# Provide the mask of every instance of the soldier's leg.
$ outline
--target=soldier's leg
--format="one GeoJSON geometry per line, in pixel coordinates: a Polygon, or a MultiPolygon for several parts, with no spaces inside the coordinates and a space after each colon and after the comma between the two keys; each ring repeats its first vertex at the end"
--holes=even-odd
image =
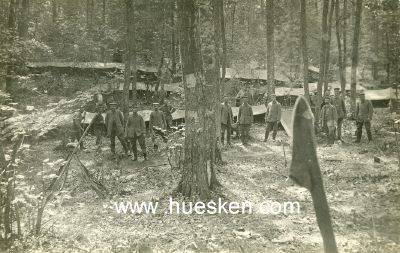
{"type": "Polygon", "coordinates": [[[339,140],[343,139],[341,137],[342,126],[343,122],[343,118],[338,118],[337,125],[337,136],[338,140],[339,140]]]}
{"type": "Polygon", "coordinates": [[[123,147],[124,152],[127,156],[128,154],[128,147],[125,139],[123,135],[121,134],[117,136],[120,142],[123,147]]]}
{"type": "Polygon", "coordinates": [[[95,132],[96,140],[96,145],[101,145],[102,141],[102,132],[101,128],[97,127],[96,127],[94,131],[95,132]]]}
{"type": "Polygon", "coordinates": [[[274,123],[273,121],[273,140],[276,140],[277,132],[278,128],[278,124],[276,120],[274,123]]]}
{"type": "Polygon", "coordinates": [[[357,129],[356,134],[357,132],[357,137],[356,142],[360,142],[361,140],[362,134],[362,130],[363,122],[361,121],[356,121],[357,129]]]}
{"type": "Polygon", "coordinates": [[[115,153],[115,140],[116,134],[114,129],[112,129],[111,132],[110,136],[110,140],[111,144],[110,145],[111,151],[114,155],[115,153]]]}
{"type": "Polygon", "coordinates": [[[269,134],[272,128],[271,122],[267,122],[266,124],[266,128],[264,141],[266,142],[268,140],[269,134]]]}
{"type": "Polygon", "coordinates": [[[133,138],[130,138],[131,149],[134,157],[134,160],[137,160],[137,143],[136,143],[138,139],[136,133],[133,138]]]}
{"type": "Polygon", "coordinates": [[[227,126],[227,144],[230,145],[231,143],[230,138],[231,140],[231,126],[229,123],[227,126]]]}
{"type": "Polygon", "coordinates": [[[146,149],[145,138],[143,134],[139,136],[137,137],[139,138],[137,138],[142,152],[145,160],[147,160],[147,154],[146,149]]]}
{"type": "Polygon", "coordinates": [[[242,125],[238,125],[238,128],[240,133],[240,137],[242,144],[245,144],[245,129],[244,125],[240,124],[242,125]]]}
{"type": "Polygon", "coordinates": [[[330,126],[329,129],[328,144],[334,144],[335,134],[335,128],[334,126],[330,126]]]}
{"type": "Polygon", "coordinates": [[[365,121],[364,123],[367,134],[368,140],[371,141],[372,141],[371,126],[371,125],[370,121],[365,121]]]}
{"type": "Polygon", "coordinates": [[[226,125],[225,124],[221,124],[221,143],[223,146],[224,142],[224,138],[226,129],[226,125]]]}
{"type": "Polygon", "coordinates": [[[245,127],[245,143],[248,144],[250,140],[250,124],[246,124],[245,127]]]}

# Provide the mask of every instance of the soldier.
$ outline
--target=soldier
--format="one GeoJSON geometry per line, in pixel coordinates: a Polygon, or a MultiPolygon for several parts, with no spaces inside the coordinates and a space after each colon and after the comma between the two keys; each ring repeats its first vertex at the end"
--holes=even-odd
{"type": "Polygon", "coordinates": [[[124,119],[123,114],[118,108],[117,110],[117,105],[115,102],[111,102],[110,104],[109,102],[110,108],[106,115],[105,122],[107,129],[107,136],[110,137],[111,143],[111,151],[115,156],[115,137],[119,137],[118,138],[120,142],[123,147],[125,154],[128,155],[128,150],[127,145],[124,138],[124,131],[123,127],[124,119]]]}
{"type": "Polygon", "coordinates": [[[346,117],[346,108],[344,100],[340,95],[340,89],[338,88],[334,88],[334,93],[335,95],[333,99],[333,104],[336,108],[337,113],[338,117],[337,126],[337,139],[341,141],[342,141],[341,131],[344,118],[346,117]]]}
{"type": "Polygon", "coordinates": [[[224,144],[224,140],[225,132],[227,132],[227,144],[230,145],[231,145],[230,139],[231,137],[231,129],[233,122],[233,115],[231,106],[229,104],[229,99],[230,98],[226,97],[224,98],[224,102],[221,107],[221,144],[224,144]]]}
{"type": "Polygon", "coordinates": [[[324,100],[325,104],[321,111],[320,118],[320,125],[325,126],[326,126],[328,131],[327,136],[328,142],[328,146],[330,146],[334,144],[335,132],[335,126],[338,119],[336,108],[335,106],[331,104],[331,98],[327,96],[325,96],[324,100]]]}
{"type": "MultiPolygon", "coordinates": [[[[78,109],[73,116],[73,125],[74,137],[74,141],[75,139],[79,142],[81,138],[84,131],[84,130],[82,126],[83,115],[84,111],[83,108],[78,109]]],[[[83,142],[84,141],[80,142],[80,149],[84,149],[84,145],[83,142]]]]}
{"type": "Polygon", "coordinates": [[[243,97],[243,103],[239,108],[238,118],[238,122],[240,130],[240,134],[241,140],[243,145],[249,145],[249,138],[250,138],[249,134],[251,125],[253,122],[253,114],[252,107],[249,105],[247,97],[243,97]]]}
{"type": "Polygon", "coordinates": [[[96,137],[96,145],[101,145],[102,143],[102,139],[104,127],[104,119],[102,115],[102,108],[101,106],[97,106],[96,111],[96,115],[94,116],[92,125],[94,133],[96,137]]]}
{"type": "Polygon", "coordinates": [[[158,145],[156,142],[156,138],[155,129],[153,128],[157,128],[162,131],[163,130],[165,129],[166,125],[166,121],[165,116],[163,112],[159,110],[159,103],[153,103],[154,110],[152,111],[150,115],[149,126],[154,149],[156,150],[158,149],[158,145]]]}
{"type": "Polygon", "coordinates": [[[142,116],[138,114],[138,108],[139,107],[135,106],[132,111],[132,114],[128,116],[128,118],[125,127],[125,136],[130,144],[133,155],[132,159],[133,161],[137,161],[137,143],[138,141],[143,154],[144,160],[147,160],[147,158],[145,140],[146,129],[144,120],[142,116]]]}
{"type": "Polygon", "coordinates": [[[368,141],[372,141],[371,126],[371,122],[373,115],[373,108],[372,103],[368,100],[365,99],[365,95],[363,91],[361,91],[359,95],[360,96],[360,100],[357,104],[355,113],[357,129],[356,133],[357,137],[355,143],[359,143],[361,142],[362,130],[363,125],[364,125],[367,133],[368,141]]]}
{"type": "Polygon", "coordinates": [[[265,118],[266,125],[266,129],[264,142],[267,142],[269,134],[270,131],[273,130],[273,141],[275,141],[277,133],[278,127],[281,117],[281,104],[277,101],[276,100],[276,96],[275,94],[271,94],[271,100],[272,100],[267,106],[267,110],[265,118]]]}
{"type": "Polygon", "coordinates": [[[159,109],[164,113],[166,124],[166,129],[169,130],[171,129],[173,117],[172,118],[172,114],[175,110],[172,106],[168,105],[169,104],[165,101],[163,101],[163,104],[161,108],[159,109]]]}

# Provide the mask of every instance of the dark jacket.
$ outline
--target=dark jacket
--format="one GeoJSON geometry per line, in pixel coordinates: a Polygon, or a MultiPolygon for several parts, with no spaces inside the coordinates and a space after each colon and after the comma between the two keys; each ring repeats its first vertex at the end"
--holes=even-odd
{"type": "Polygon", "coordinates": [[[135,134],[138,136],[144,135],[146,133],[146,129],[144,120],[142,116],[138,114],[136,115],[130,115],[128,116],[125,128],[125,136],[129,138],[133,138],[135,134]]]}
{"type": "Polygon", "coordinates": [[[150,131],[154,130],[152,128],[153,126],[158,127],[164,129],[166,128],[166,121],[164,113],[160,110],[156,111],[151,112],[150,116],[149,125],[150,131]]]}
{"type": "Polygon", "coordinates": [[[253,122],[253,114],[252,107],[248,104],[242,104],[239,108],[238,119],[238,123],[241,124],[252,124],[253,122]]]}
{"type": "Polygon", "coordinates": [[[107,131],[107,135],[111,135],[111,130],[112,132],[113,127],[116,127],[116,135],[122,135],[124,132],[123,126],[124,120],[123,114],[120,110],[116,109],[115,112],[112,112],[111,110],[107,112],[105,121],[106,123],[107,131]]]}
{"type": "Polygon", "coordinates": [[[265,118],[266,123],[267,122],[271,122],[280,121],[281,117],[281,104],[277,101],[276,100],[274,104],[272,101],[267,105],[267,110],[265,118]]]}
{"type": "Polygon", "coordinates": [[[338,116],[336,111],[336,107],[330,104],[326,104],[322,109],[320,115],[320,125],[322,126],[327,125],[325,126],[331,127],[335,126],[336,123],[338,119],[338,116]]]}
{"type": "Polygon", "coordinates": [[[346,117],[346,110],[345,103],[343,98],[339,96],[337,98],[336,95],[333,99],[333,104],[336,108],[337,114],[338,114],[338,118],[342,118],[346,117]]]}
{"type": "Polygon", "coordinates": [[[232,125],[233,123],[233,115],[231,106],[223,104],[221,106],[221,124],[228,125],[228,124],[232,125]]]}
{"type": "Polygon", "coordinates": [[[372,104],[369,100],[365,100],[363,104],[361,101],[357,102],[356,109],[356,120],[359,121],[370,121],[372,120],[373,112],[373,108],[372,104]]]}

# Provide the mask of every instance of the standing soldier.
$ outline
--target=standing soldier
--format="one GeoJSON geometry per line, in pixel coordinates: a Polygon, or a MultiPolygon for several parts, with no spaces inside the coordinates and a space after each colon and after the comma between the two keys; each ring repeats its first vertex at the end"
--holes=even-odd
{"type": "Polygon", "coordinates": [[[355,111],[357,129],[356,133],[357,137],[355,143],[359,143],[361,142],[362,130],[363,125],[364,125],[367,133],[368,141],[372,141],[371,126],[371,122],[373,115],[373,108],[372,103],[368,100],[365,99],[365,95],[363,91],[361,91],[359,97],[360,95],[360,101],[357,103],[356,108],[356,113],[355,111]]]}
{"type": "Polygon", "coordinates": [[[325,95],[324,100],[325,104],[321,111],[320,116],[320,125],[325,126],[326,126],[328,133],[327,131],[328,146],[330,146],[334,144],[335,134],[335,126],[338,119],[336,108],[335,106],[331,104],[331,98],[325,95]]]}
{"type": "Polygon", "coordinates": [[[176,110],[170,106],[166,101],[163,101],[163,104],[160,110],[164,113],[166,124],[166,129],[169,130],[171,129],[173,117],[172,118],[172,113],[176,110]]]}
{"type": "Polygon", "coordinates": [[[92,127],[96,137],[96,145],[101,145],[102,143],[102,139],[104,127],[104,119],[102,115],[102,108],[101,106],[97,106],[96,110],[96,114],[93,119],[92,127]]]}
{"type": "Polygon", "coordinates": [[[344,100],[340,95],[340,90],[339,88],[335,88],[334,91],[335,97],[334,95],[333,104],[336,108],[337,113],[338,117],[337,124],[337,139],[341,141],[342,141],[342,137],[341,133],[343,121],[346,116],[346,108],[344,100]]]}
{"type": "MultiPolygon", "coordinates": [[[[74,137],[74,141],[75,139],[79,142],[81,138],[84,131],[83,126],[82,128],[83,112],[84,112],[83,107],[76,111],[76,112],[73,116],[73,125],[74,137]]],[[[83,142],[84,141],[80,142],[80,149],[84,149],[84,145],[83,142]]]]}
{"type": "Polygon", "coordinates": [[[143,154],[144,160],[147,160],[146,148],[145,141],[145,137],[146,129],[144,120],[142,116],[138,114],[138,108],[139,107],[135,106],[132,111],[132,114],[128,116],[128,117],[125,128],[125,138],[126,136],[128,142],[130,142],[131,150],[133,154],[132,160],[137,161],[137,143],[138,141],[143,154]]]}
{"type": "Polygon", "coordinates": [[[123,134],[124,136],[124,131],[123,127],[124,119],[123,114],[118,108],[117,110],[117,105],[114,101],[109,104],[111,109],[107,112],[105,122],[107,129],[107,136],[110,137],[111,143],[111,151],[115,156],[115,137],[119,137],[118,138],[123,148],[126,155],[128,154],[128,150],[123,134]]]}
{"type": "Polygon", "coordinates": [[[221,107],[221,142],[222,146],[224,143],[224,139],[225,131],[227,132],[227,144],[230,145],[231,145],[230,139],[231,137],[231,127],[233,123],[233,115],[231,106],[229,104],[229,100],[227,96],[226,98],[225,96],[223,105],[221,107]]]}
{"type": "Polygon", "coordinates": [[[252,108],[249,104],[247,98],[248,97],[243,97],[243,103],[239,108],[238,118],[238,122],[240,129],[240,134],[241,140],[243,145],[249,145],[249,142],[248,142],[250,138],[249,134],[251,125],[253,122],[253,113],[252,108]]]}
{"type": "Polygon", "coordinates": [[[272,100],[267,106],[267,110],[265,118],[266,125],[267,123],[266,129],[264,142],[267,142],[269,134],[270,131],[273,130],[273,141],[275,141],[277,133],[278,127],[281,117],[281,104],[277,101],[276,100],[276,96],[275,94],[271,94],[271,100],[272,100]]]}
{"type": "Polygon", "coordinates": [[[160,131],[164,130],[166,126],[166,122],[164,113],[163,112],[159,110],[159,103],[153,103],[154,110],[152,111],[150,115],[149,126],[150,131],[154,149],[156,150],[158,149],[158,145],[156,141],[156,137],[155,130],[159,130],[160,131]]]}

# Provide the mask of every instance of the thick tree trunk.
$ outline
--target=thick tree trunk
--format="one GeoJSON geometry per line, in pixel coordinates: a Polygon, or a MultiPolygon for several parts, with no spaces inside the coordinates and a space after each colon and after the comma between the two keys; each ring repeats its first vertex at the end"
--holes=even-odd
{"type": "Polygon", "coordinates": [[[235,0],[233,3],[233,6],[231,14],[231,43],[233,46],[234,40],[234,35],[235,29],[234,31],[235,19],[235,15],[237,2],[235,0]]]}
{"type": "MultiPolygon", "coordinates": [[[[200,50],[200,41],[198,28],[199,22],[194,0],[178,0],[178,9],[180,33],[180,51],[182,59],[183,71],[183,79],[185,90],[185,149],[184,168],[182,172],[182,178],[177,190],[185,196],[198,196],[202,199],[206,199],[210,198],[210,180],[211,169],[209,149],[210,145],[209,131],[212,127],[215,120],[215,112],[213,94],[215,90],[214,87],[205,83],[205,79],[200,50]]],[[[213,146],[215,140],[212,143],[213,146]]]]}
{"type": "MultiPolygon", "coordinates": [[[[321,42],[319,71],[319,75],[317,87],[317,97],[316,114],[315,118],[317,119],[319,118],[319,114],[322,101],[322,88],[324,79],[325,71],[326,49],[328,36],[327,31],[328,33],[327,22],[329,6],[329,0],[324,0],[323,3],[322,23],[321,42]]],[[[318,127],[318,120],[315,120],[315,123],[318,127]]]]}
{"type": "Polygon", "coordinates": [[[336,27],[336,34],[338,50],[338,58],[339,72],[341,87],[341,91],[342,91],[341,95],[344,99],[345,95],[346,85],[344,75],[345,77],[344,66],[343,68],[342,49],[341,40],[340,36],[341,32],[340,25],[340,5],[339,0],[336,0],[336,6],[335,15],[336,23],[335,21],[336,27]]]}
{"type": "Polygon", "coordinates": [[[326,46],[325,63],[324,72],[325,70],[324,79],[324,92],[328,90],[328,85],[330,74],[329,70],[330,66],[330,49],[332,30],[332,24],[333,16],[335,5],[335,0],[330,0],[331,2],[329,10],[328,19],[328,36],[326,46]]]}
{"type": "Polygon", "coordinates": [[[303,82],[304,92],[306,99],[310,102],[309,90],[308,75],[308,71],[309,65],[308,58],[307,37],[307,25],[306,4],[306,0],[301,0],[300,3],[300,42],[302,55],[303,67],[303,82]]]}
{"type": "Polygon", "coordinates": [[[20,14],[20,18],[18,26],[18,33],[21,38],[26,38],[28,34],[28,30],[29,14],[29,0],[22,0],[22,4],[20,14]]]}
{"type": "Polygon", "coordinates": [[[353,114],[355,110],[356,98],[356,90],[358,59],[359,42],[360,32],[361,17],[363,5],[362,6],[363,2],[362,0],[357,0],[356,3],[354,31],[353,41],[352,54],[352,58],[351,79],[351,107],[353,114]]]}
{"type": "Polygon", "coordinates": [[[274,0],[267,0],[266,3],[266,19],[267,25],[266,23],[267,49],[267,73],[268,91],[267,95],[273,94],[275,93],[275,89],[274,64],[274,0]]]}

